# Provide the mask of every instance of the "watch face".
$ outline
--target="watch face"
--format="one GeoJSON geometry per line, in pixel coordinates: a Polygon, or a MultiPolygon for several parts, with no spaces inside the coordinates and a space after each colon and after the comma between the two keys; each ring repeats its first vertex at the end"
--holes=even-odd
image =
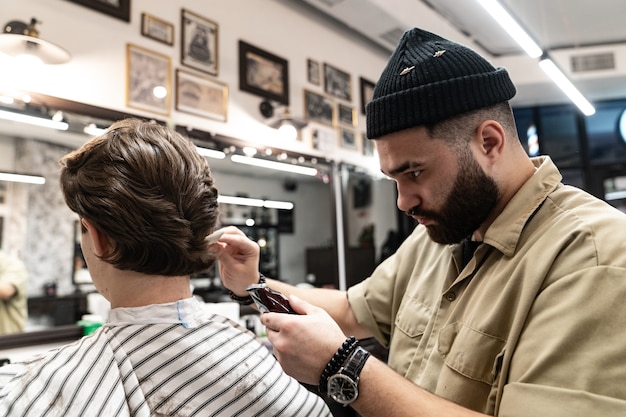
{"type": "Polygon", "coordinates": [[[357,383],[347,376],[343,374],[334,374],[329,377],[328,382],[328,395],[335,401],[341,404],[349,404],[356,400],[358,393],[357,383]]]}

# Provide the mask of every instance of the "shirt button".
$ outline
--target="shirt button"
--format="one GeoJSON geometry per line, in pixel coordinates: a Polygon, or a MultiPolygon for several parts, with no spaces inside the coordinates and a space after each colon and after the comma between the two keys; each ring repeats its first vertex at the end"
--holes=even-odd
{"type": "Polygon", "coordinates": [[[455,292],[451,291],[447,293],[446,292],[445,297],[446,299],[451,302],[455,300],[456,299],[456,295],[455,292]]]}

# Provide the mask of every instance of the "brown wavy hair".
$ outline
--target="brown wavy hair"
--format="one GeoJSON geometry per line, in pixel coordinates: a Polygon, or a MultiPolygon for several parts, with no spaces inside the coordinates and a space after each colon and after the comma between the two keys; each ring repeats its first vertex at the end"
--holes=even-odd
{"type": "Polygon", "coordinates": [[[67,206],[81,217],[88,220],[112,241],[112,250],[100,258],[122,270],[130,270],[147,274],[174,276],[187,275],[207,270],[215,261],[208,253],[204,238],[215,229],[218,216],[217,190],[206,159],[198,154],[191,141],[169,128],[153,122],[147,122],[136,119],[126,119],[115,123],[102,135],[93,139],[61,159],[61,186],[67,206]]]}

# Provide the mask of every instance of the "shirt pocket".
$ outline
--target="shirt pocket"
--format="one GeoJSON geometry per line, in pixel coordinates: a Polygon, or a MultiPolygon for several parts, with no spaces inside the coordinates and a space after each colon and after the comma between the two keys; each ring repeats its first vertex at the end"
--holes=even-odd
{"type": "Polygon", "coordinates": [[[501,362],[505,347],[505,340],[498,337],[473,328],[464,323],[456,322],[446,326],[440,331],[438,339],[438,350],[444,359],[445,365],[462,375],[473,380],[482,382],[489,385],[495,382],[500,370],[501,362]]]}
{"type": "Polygon", "coordinates": [[[432,314],[431,309],[427,306],[415,300],[408,301],[408,303],[406,298],[402,303],[395,318],[395,328],[401,332],[405,336],[412,338],[421,338],[425,331],[428,323],[432,314]]]}
{"type": "Polygon", "coordinates": [[[413,362],[419,359],[424,350],[422,344],[422,340],[432,314],[432,310],[425,305],[413,299],[405,298],[400,307],[394,321],[394,330],[391,339],[388,365],[397,372],[406,376],[414,366],[413,362]]]}

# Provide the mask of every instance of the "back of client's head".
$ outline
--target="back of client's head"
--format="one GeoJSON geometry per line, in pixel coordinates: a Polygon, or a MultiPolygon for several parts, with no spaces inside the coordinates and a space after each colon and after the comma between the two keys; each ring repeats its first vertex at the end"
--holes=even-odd
{"type": "Polygon", "coordinates": [[[130,270],[142,273],[172,276],[188,275],[206,270],[215,261],[208,253],[205,237],[214,230],[218,216],[217,192],[207,161],[199,155],[191,142],[173,130],[155,123],[130,118],[114,123],[103,135],[93,139],[61,160],[61,186],[67,205],[82,218],[87,219],[110,240],[113,249],[101,258],[121,270],[130,270]]]}

